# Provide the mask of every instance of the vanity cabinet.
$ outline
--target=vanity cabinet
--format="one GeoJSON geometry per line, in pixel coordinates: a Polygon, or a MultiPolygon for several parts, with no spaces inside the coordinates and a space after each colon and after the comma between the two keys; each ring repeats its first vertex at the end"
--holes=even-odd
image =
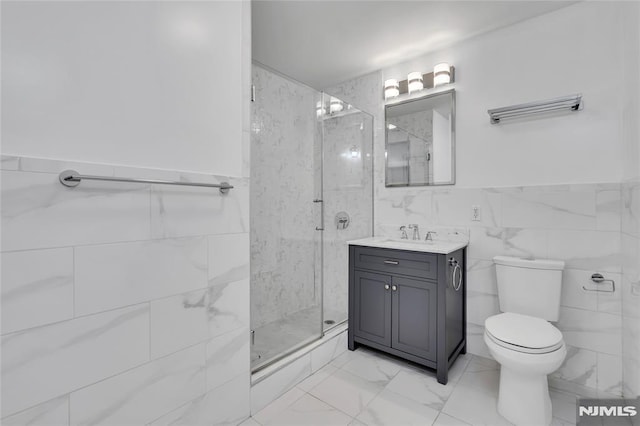
{"type": "Polygon", "coordinates": [[[359,345],[365,345],[403,358],[436,370],[438,382],[447,384],[449,369],[459,354],[466,352],[466,315],[465,248],[446,254],[438,254],[372,247],[349,245],[349,320],[348,341],[349,349],[353,350],[359,345]],[[460,267],[454,272],[456,262],[460,267]]]}

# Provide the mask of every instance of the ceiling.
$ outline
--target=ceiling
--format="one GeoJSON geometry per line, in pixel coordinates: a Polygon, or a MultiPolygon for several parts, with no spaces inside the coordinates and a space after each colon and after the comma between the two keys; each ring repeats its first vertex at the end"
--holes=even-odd
{"type": "Polygon", "coordinates": [[[356,1],[306,0],[288,1],[254,0],[252,4],[252,59],[317,89],[322,89],[355,77],[443,48],[467,38],[543,14],[567,6],[575,1],[376,1],[362,0],[356,1]]]}

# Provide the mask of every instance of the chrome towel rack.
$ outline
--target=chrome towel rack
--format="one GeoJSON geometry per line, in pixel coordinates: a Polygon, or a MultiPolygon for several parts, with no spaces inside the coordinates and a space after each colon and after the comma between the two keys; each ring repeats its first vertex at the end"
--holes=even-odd
{"type": "Polygon", "coordinates": [[[493,109],[487,111],[490,117],[491,124],[499,124],[505,119],[517,118],[530,115],[554,112],[578,111],[583,109],[582,93],[558,98],[515,105],[493,109]]]}
{"type": "Polygon", "coordinates": [[[143,179],[105,176],[83,175],[74,170],[65,170],[59,174],[59,181],[64,185],[68,187],[74,187],[79,185],[82,180],[95,180],[104,181],[125,182],[142,183],[186,186],[207,187],[220,188],[221,194],[226,194],[234,187],[227,182],[221,182],[220,184],[192,182],[172,181],[163,180],[143,179]]]}

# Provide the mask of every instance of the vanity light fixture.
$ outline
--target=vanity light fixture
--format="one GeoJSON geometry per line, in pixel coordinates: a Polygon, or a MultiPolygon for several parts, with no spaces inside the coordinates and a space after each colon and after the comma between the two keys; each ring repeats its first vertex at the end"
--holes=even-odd
{"type": "Polygon", "coordinates": [[[330,101],[329,110],[331,114],[342,111],[344,108],[342,101],[337,98],[331,96],[330,101]]]}
{"type": "Polygon", "coordinates": [[[422,90],[424,87],[423,80],[423,76],[421,72],[412,72],[407,75],[408,88],[408,92],[410,93],[422,90]]]}
{"type": "Polygon", "coordinates": [[[426,89],[432,89],[439,86],[455,82],[455,68],[447,63],[443,62],[434,66],[434,71],[423,74],[414,71],[408,74],[406,80],[399,81],[396,79],[387,79],[384,83],[384,99],[387,100],[406,94],[411,95],[426,89]]]}
{"type": "Polygon", "coordinates": [[[435,65],[434,68],[433,74],[434,88],[443,84],[447,84],[451,82],[451,68],[449,64],[444,62],[435,65]]]}
{"type": "Polygon", "coordinates": [[[389,79],[384,82],[384,95],[385,99],[396,97],[400,94],[399,84],[397,79],[389,79]]]}
{"type": "Polygon", "coordinates": [[[326,111],[322,102],[323,101],[318,101],[316,104],[316,111],[317,117],[319,117],[323,116],[326,112],[326,111]]]}

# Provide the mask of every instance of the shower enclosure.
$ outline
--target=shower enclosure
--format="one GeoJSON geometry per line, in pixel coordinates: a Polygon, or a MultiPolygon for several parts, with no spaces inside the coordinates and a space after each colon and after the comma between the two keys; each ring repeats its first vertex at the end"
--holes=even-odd
{"type": "Polygon", "coordinates": [[[346,241],[372,235],[373,221],[372,215],[373,117],[340,100],[308,87],[254,63],[252,71],[255,99],[252,103],[251,154],[251,286],[252,370],[256,371],[322,337],[327,330],[346,321],[348,305],[348,253],[346,241]]]}

